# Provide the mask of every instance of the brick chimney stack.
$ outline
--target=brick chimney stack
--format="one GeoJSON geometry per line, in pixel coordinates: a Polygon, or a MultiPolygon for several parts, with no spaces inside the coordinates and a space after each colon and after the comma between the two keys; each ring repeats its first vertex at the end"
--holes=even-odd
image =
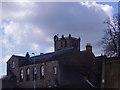
{"type": "Polygon", "coordinates": [[[92,52],[92,48],[91,43],[87,43],[86,48],[87,51],[92,52]]]}

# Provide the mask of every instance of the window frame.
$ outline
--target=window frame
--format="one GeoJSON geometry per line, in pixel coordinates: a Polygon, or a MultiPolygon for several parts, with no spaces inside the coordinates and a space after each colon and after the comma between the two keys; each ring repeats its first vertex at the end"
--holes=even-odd
{"type": "Polygon", "coordinates": [[[44,65],[41,65],[40,68],[40,79],[44,79],[45,73],[44,65]]]}
{"type": "Polygon", "coordinates": [[[30,68],[27,68],[26,71],[26,81],[30,81],[30,68]]]}
{"type": "Polygon", "coordinates": [[[37,66],[33,67],[33,81],[34,79],[37,80],[37,67],[35,67],[37,66]]]}
{"type": "Polygon", "coordinates": [[[55,66],[53,66],[53,71],[52,72],[55,76],[57,73],[57,67],[55,66]]]}
{"type": "Polygon", "coordinates": [[[67,41],[65,41],[65,47],[67,47],[67,41]]]}
{"type": "Polygon", "coordinates": [[[12,61],[12,68],[15,68],[15,61],[12,61]]]}
{"type": "Polygon", "coordinates": [[[24,70],[22,68],[20,71],[20,81],[23,81],[24,79],[24,70]]]}
{"type": "Polygon", "coordinates": [[[61,48],[63,48],[63,42],[61,40],[61,48]]]}

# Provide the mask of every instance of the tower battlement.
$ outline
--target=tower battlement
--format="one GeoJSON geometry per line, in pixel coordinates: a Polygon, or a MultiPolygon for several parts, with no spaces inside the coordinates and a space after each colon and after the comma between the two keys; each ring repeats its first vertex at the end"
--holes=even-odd
{"type": "Polygon", "coordinates": [[[62,37],[60,39],[56,34],[54,37],[54,49],[55,51],[67,48],[72,48],[73,47],[78,49],[79,51],[80,49],[80,37],[78,38],[72,37],[70,33],[68,37],[64,37],[64,35],[60,36],[62,37]]]}

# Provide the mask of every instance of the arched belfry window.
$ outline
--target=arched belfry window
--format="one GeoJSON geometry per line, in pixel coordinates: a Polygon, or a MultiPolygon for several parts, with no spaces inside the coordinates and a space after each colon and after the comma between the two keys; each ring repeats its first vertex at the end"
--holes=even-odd
{"type": "Polygon", "coordinates": [[[23,69],[21,69],[20,72],[20,81],[23,81],[24,75],[23,69]]]}
{"type": "Polygon", "coordinates": [[[44,79],[44,67],[45,66],[41,65],[40,70],[40,78],[43,79],[44,79]]]}
{"type": "Polygon", "coordinates": [[[35,66],[33,69],[33,80],[37,80],[37,68],[35,66]]]}
{"type": "Polygon", "coordinates": [[[30,69],[28,67],[26,70],[26,80],[29,81],[30,79],[30,69]]]}

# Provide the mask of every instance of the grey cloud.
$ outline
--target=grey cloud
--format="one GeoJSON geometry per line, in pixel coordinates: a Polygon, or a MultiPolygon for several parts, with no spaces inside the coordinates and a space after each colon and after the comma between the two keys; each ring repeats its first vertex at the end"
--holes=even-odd
{"type": "MultiPolygon", "coordinates": [[[[74,36],[78,37],[80,36],[82,40],[81,45],[82,48],[85,48],[84,47],[87,42],[91,42],[94,45],[96,45],[99,40],[101,39],[103,30],[105,29],[105,25],[103,23],[105,19],[110,17],[108,16],[107,16],[106,12],[104,12],[102,8],[97,6],[90,7],[88,8],[87,6],[83,5],[80,3],[58,3],[47,3],[39,2],[33,4],[32,8],[28,6],[24,7],[26,6],[21,7],[20,5],[13,3],[5,3],[5,5],[3,5],[4,14],[11,13],[16,13],[17,15],[17,11],[28,10],[35,14],[30,14],[25,16],[24,19],[14,18],[13,16],[11,19],[9,15],[5,15],[4,19],[6,19],[8,17],[14,22],[20,23],[21,27],[25,26],[23,25],[28,25],[30,30],[31,27],[31,25],[41,30],[45,34],[44,36],[32,33],[36,30],[33,27],[30,31],[26,33],[26,37],[21,37],[25,42],[30,44],[34,42],[46,48],[47,51],[47,47],[51,47],[53,44],[53,42],[48,42],[45,38],[49,39],[47,38],[53,39],[53,37],[55,34],[59,34],[59,35],[63,34],[67,35],[70,33],[74,36]],[[29,38],[26,38],[27,37],[29,38]]],[[[26,28],[22,28],[22,30],[26,30],[26,28]]],[[[108,9],[111,10],[111,9],[112,8],[108,9]]]]}

